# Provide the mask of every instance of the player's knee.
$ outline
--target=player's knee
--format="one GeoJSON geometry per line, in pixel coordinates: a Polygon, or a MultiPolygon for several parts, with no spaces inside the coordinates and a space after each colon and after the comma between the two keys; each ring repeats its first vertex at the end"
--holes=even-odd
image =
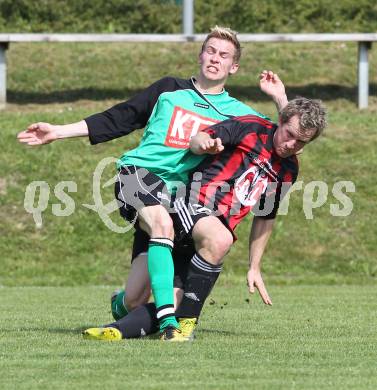
{"type": "Polygon", "coordinates": [[[232,235],[229,233],[221,236],[217,235],[209,235],[202,238],[198,246],[202,251],[205,255],[206,260],[213,264],[219,264],[224,256],[228,253],[233,242],[232,235]]]}
{"type": "Polygon", "coordinates": [[[161,217],[157,218],[153,221],[152,228],[152,232],[151,236],[154,237],[166,237],[172,239],[174,238],[174,230],[173,223],[170,217],[171,216],[159,216],[161,217]]]}
{"type": "Polygon", "coordinates": [[[165,208],[160,205],[144,207],[139,213],[139,222],[142,229],[146,231],[151,237],[164,237],[172,239],[174,238],[174,231],[173,222],[169,214],[165,208]]]}
{"type": "Polygon", "coordinates": [[[233,238],[231,234],[229,232],[229,235],[227,235],[220,237],[216,236],[211,238],[211,247],[213,252],[216,256],[214,257],[220,261],[228,252],[233,242],[233,238]]]}
{"type": "Polygon", "coordinates": [[[134,297],[130,296],[126,294],[125,297],[125,305],[128,311],[132,311],[133,310],[138,306],[137,299],[134,297]]]}
{"type": "Polygon", "coordinates": [[[128,311],[132,311],[133,310],[141,305],[148,303],[151,293],[151,292],[149,284],[148,282],[145,287],[139,288],[134,288],[131,286],[126,285],[125,296],[125,300],[124,302],[126,307],[128,311]]]}
{"type": "Polygon", "coordinates": [[[143,294],[142,296],[130,296],[126,294],[125,297],[125,304],[128,311],[131,311],[140,306],[144,304],[148,303],[149,298],[149,294],[147,297],[147,294],[143,294]]]}

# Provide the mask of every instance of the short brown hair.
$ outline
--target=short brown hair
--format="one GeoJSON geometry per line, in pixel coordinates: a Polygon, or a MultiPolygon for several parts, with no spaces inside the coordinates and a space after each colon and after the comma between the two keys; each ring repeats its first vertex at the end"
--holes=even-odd
{"type": "Polygon", "coordinates": [[[216,38],[226,40],[230,42],[234,45],[235,49],[234,60],[235,63],[239,63],[241,55],[241,48],[240,43],[237,37],[237,32],[230,29],[230,28],[218,26],[216,25],[215,27],[211,28],[211,32],[208,34],[203,43],[202,46],[201,52],[203,52],[207,43],[209,39],[214,38],[216,38]]]}
{"type": "Polygon", "coordinates": [[[289,102],[280,112],[280,118],[283,123],[287,123],[293,116],[298,115],[300,128],[303,133],[310,131],[315,131],[313,137],[312,135],[311,141],[318,137],[322,133],[323,129],[327,126],[326,115],[326,110],[321,100],[317,100],[309,99],[302,97],[297,97],[289,102]]]}

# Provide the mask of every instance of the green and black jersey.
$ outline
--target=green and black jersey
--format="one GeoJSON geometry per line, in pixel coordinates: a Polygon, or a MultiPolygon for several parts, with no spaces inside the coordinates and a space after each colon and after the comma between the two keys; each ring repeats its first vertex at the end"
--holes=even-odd
{"type": "Polygon", "coordinates": [[[170,189],[180,182],[187,183],[189,174],[205,157],[192,154],[188,149],[190,138],[200,131],[214,124],[234,116],[238,116],[250,114],[265,117],[246,105],[229,95],[225,90],[217,94],[203,94],[195,87],[194,79],[187,80],[170,77],[166,77],[156,82],[129,100],[119,104],[101,113],[93,115],[85,119],[88,125],[90,142],[94,144],[108,141],[128,134],[136,129],[145,128],[142,139],[138,147],[123,154],[117,163],[118,167],[132,165],[145,168],[162,178],[170,189]]]}

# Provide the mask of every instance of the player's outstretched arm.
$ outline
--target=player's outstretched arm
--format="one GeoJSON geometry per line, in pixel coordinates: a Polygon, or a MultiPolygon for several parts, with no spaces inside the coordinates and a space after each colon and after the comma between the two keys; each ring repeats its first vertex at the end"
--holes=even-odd
{"type": "Polygon", "coordinates": [[[190,143],[190,150],[195,154],[201,155],[206,153],[209,154],[216,154],[220,152],[225,149],[220,138],[214,139],[210,137],[208,133],[202,132],[198,132],[195,136],[191,138],[190,143]]]}
{"type": "Polygon", "coordinates": [[[48,144],[56,140],[60,139],[84,136],[88,136],[88,128],[86,123],[83,119],[82,121],[70,124],[64,125],[53,125],[49,123],[41,122],[36,123],[29,125],[25,131],[20,132],[17,136],[19,142],[24,143],[28,145],[35,146],[46,144],[48,144]]]}
{"type": "Polygon", "coordinates": [[[287,96],[286,94],[284,85],[277,74],[271,71],[265,70],[261,72],[260,77],[260,87],[262,91],[272,98],[276,105],[279,112],[285,107],[288,102],[287,96]]]}
{"type": "Polygon", "coordinates": [[[250,266],[247,275],[247,282],[250,293],[254,293],[256,288],[257,289],[264,303],[268,305],[272,305],[272,301],[268,293],[263,280],[260,269],[261,265],[261,260],[265,249],[273,229],[274,219],[266,219],[255,216],[253,222],[249,238],[250,246],[249,262],[250,266]]]}

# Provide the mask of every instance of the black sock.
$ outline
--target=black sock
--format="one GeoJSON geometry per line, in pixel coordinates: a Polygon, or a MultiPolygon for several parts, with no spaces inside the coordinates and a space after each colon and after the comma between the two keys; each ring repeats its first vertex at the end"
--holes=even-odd
{"type": "Polygon", "coordinates": [[[104,327],[114,327],[118,329],[122,334],[123,338],[137,338],[157,332],[159,329],[159,324],[156,315],[156,307],[154,303],[148,303],[137,308],[128,313],[126,316],[115,322],[107,325],[104,327]]]}
{"type": "Polygon", "coordinates": [[[218,265],[216,266],[209,263],[202,257],[196,253],[191,260],[189,267],[188,275],[185,284],[184,293],[181,304],[176,312],[176,318],[198,318],[200,314],[206,299],[209,295],[222,269],[222,265],[218,265]]]}

